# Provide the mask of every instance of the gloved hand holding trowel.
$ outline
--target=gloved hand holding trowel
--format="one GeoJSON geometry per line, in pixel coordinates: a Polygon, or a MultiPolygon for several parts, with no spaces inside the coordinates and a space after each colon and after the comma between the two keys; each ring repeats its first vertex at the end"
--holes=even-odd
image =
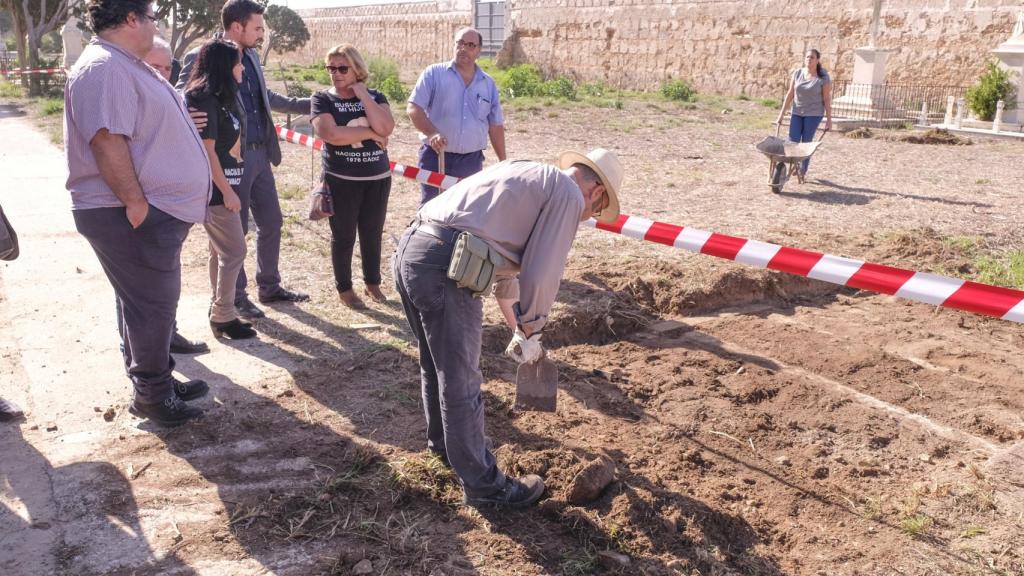
{"type": "MultiPolygon", "coordinates": [[[[505,351],[506,355],[520,364],[517,370],[516,386],[517,390],[515,408],[522,410],[555,411],[557,394],[557,369],[551,361],[546,358],[541,342],[541,333],[537,331],[528,337],[519,321],[521,315],[518,301],[511,306],[516,326],[513,336],[505,351]]],[[[498,300],[504,312],[504,303],[498,300]]]]}
{"type": "Polygon", "coordinates": [[[528,337],[525,334],[518,326],[515,331],[512,339],[505,350],[505,354],[520,364],[529,363],[533,363],[544,357],[544,351],[540,341],[541,337],[541,333],[536,333],[528,337]]]}

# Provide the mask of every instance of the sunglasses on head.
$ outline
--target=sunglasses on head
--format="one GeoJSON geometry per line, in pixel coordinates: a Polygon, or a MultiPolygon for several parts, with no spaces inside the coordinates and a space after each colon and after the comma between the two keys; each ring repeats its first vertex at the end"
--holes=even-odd
{"type": "Polygon", "coordinates": [[[340,74],[347,74],[351,67],[343,65],[341,66],[334,66],[328,65],[324,68],[331,74],[339,73],[340,74]]]}

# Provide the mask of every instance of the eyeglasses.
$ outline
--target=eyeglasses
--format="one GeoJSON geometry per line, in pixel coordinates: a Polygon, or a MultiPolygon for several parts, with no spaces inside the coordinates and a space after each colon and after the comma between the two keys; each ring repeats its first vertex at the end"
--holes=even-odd
{"type": "Polygon", "coordinates": [[[351,67],[343,65],[341,66],[333,66],[327,65],[325,67],[329,74],[336,74],[334,73],[343,74],[347,74],[351,67]]]}
{"type": "Polygon", "coordinates": [[[476,49],[480,44],[470,42],[466,42],[461,40],[456,41],[456,46],[459,48],[476,49]]]}

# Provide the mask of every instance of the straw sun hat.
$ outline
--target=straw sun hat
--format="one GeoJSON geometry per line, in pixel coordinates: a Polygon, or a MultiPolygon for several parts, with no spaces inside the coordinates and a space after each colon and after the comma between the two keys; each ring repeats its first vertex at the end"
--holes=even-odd
{"type": "Polygon", "coordinates": [[[575,164],[583,164],[594,170],[601,180],[608,194],[609,202],[607,207],[593,217],[601,223],[614,223],[618,217],[620,212],[618,194],[624,174],[622,164],[614,153],[602,148],[596,148],[585,155],[572,151],[567,151],[560,154],[558,164],[561,169],[565,169],[575,164]]]}

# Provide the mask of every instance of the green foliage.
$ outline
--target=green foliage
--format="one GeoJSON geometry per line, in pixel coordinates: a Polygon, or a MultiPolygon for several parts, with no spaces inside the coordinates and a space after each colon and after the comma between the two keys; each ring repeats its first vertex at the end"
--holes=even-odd
{"type": "Polygon", "coordinates": [[[408,92],[400,79],[398,65],[392,60],[382,57],[372,57],[367,59],[367,66],[369,70],[369,76],[367,80],[367,85],[383,93],[393,105],[404,103],[408,96],[408,92]]]}
{"type": "Polygon", "coordinates": [[[402,106],[408,97],[408,93],[404,86],[396,77],[389,77],[381,81],[377,88],[381,92],[387,97],[392,106],[402,106]]]}
{"type": "Polygon", "coordinates": [[[529,64],[520,64],[511,67],[506,70],[503,85],[499,86],[503,95],[512,98],[538,96],[542,94],[542,87],[543,81],[539,70],[535,65],[529,64]]]}
{"type": "Polygon", "coordinates": [[[306,98],[312,96],[312,90],[308,88],[303,84],[299,82],[292,82],[287,85],[287,94],[289,97],[302,98],[306,98]]]}
{"type": "Polygon", "coordinates": [[[54,115],[63,113],[64,109],[64,101],[61,99],[47,99],[40,101],[39,106],[40,113],[46,116],[54,115]]]}
{"type": "Polygon", "coordinates": [[[997,257],[983,257],[975,261],[978,272],[978,281],[989,284],[1024,289],[1024,251],[1011,251],[1004,255],[997,257]]]}
{"type": "Polygon", "coordinates": [[[295,12],[286,6],[274,5],[268,6],[264,15],[269,30],[264,55],[265,62],[271,50],[280,54],[292,51],[302,47],[309,41],[310,35],[303,19],[295,12]]]}
{"type": "Polygon", "coordinates": [[[5,80],[0,80],[0,98],[19,98],[23,97],[23,91],[19,82],[12,82],[5,80]]]}
{"type": "Polygon", "coordinates": [[[685,80],[673,80],[663,84],[660,91],[662,96],[669,100],[685,102],[692,102],[696,97],[697,93],[685,80]]]}
{"type": "Polygon", "coordinates": [[[764,107],[772,109],[777,109],[781,106],[781,102],[779,100],[770,98],[759,99],[759,104],[764,107]]]}
{"type": "Polygon", "coordinates": [[[904,518],[901,522],[901,527],[902,531],[910,536],[915,537],[924,534],[932,525],[932,519],[926,515],[918,513],[904,518]]]}
{"type": "Polygon", "coordinates": [[[576,86],[572,81],[565,77],[559,77],[542,83],[540,90],[542,95],[559,99],[571,100],[573,101],[577,100],[577,90],[576,86]]]}
{"type": "Polygon", "coordinates": [[[1007,107],[1011,105],[1010,97],[1014,91],[1010,76],[1010,72],[1002,69],[993,62],[988,62],[985,73],[979,78],[979,83],[967,90],[966,97],[969,107],[981,120],[990,121],[994,118],[999,100],[1003,100],[1007,107]]]}
{"type": "Polygon", "coordinates": [[[748,101],[752,100],[750,96],[741,93],[736,99],[739,101],[748,101]]]}

